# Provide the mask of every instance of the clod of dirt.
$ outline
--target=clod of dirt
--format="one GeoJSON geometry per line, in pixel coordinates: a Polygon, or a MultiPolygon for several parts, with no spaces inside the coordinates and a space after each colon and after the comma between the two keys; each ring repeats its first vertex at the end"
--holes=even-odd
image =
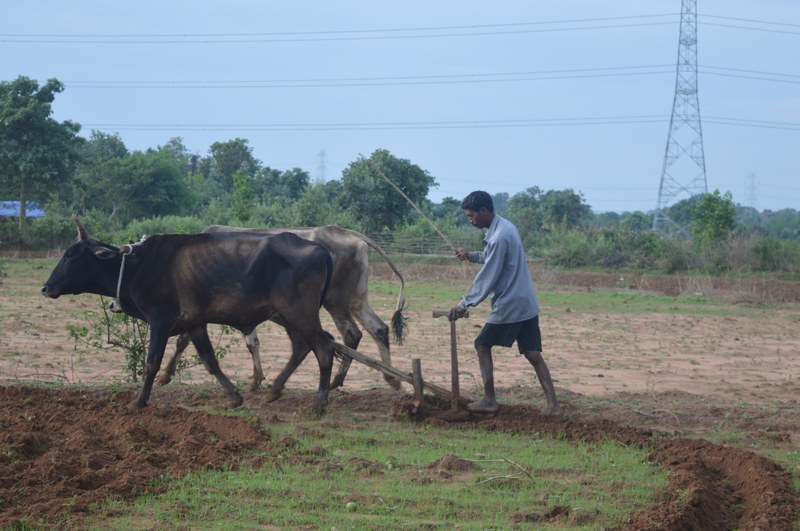
{"type": "Polygon", "coordinates": [[[457,471],[466,471],[475,468],[474,462],[449,454],[426,466],[429,468],[435,468],[440,470],[457,471]]]}
{"type": "Polygon", "coordinates": [[[67,514],[77,515],[87,512],[92,504],[111,496],[127,498],[146,490],[158,490],[153,484],[162,476],[181,476],[191,469],[217,469],[234,464],[232,459],[244,450],[257,448],[268,443],[268,436],[257,427],[243,419],[218,416],[172,407],[150,406],[133,414],[126,408],[131,396],[117,395],[108,390],[62,389],[13,386],[0,388],[0,448],[5,449],[0,464],[0,528],[23,525],[32,514],[46,522],[56,523],[67,514]]]}

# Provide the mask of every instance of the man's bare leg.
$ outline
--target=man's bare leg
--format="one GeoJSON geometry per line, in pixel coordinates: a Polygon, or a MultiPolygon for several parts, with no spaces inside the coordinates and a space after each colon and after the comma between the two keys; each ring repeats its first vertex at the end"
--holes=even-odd
{"type": "Polygon", "coordinates": [[[475,344],[484,387],[484,398],[479,401],[473,402],[467,405],[467,409],[474,412],[483,413],[494,413],[499,409],[496,400],[493,375],[493,363],[491,351],[491,346],[475,344]]]}
{"type": "Polygon", "coordinates": [[[544,415],[556,415],[560,414],[561,410],[559,403],[556,396],[554,387],[548,367],[541,353],[536,351],[528,351],[523,354],[533,366],[541,386],[544,392],[547,404],[540,412],[544,415]]]}

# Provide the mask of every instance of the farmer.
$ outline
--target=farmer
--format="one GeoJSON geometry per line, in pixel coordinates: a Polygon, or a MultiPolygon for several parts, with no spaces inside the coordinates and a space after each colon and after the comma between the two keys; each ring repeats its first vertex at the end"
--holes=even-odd
{"type": "Polygon", "coordinates": [[[485,396],[481,400],[468,404],[467,408],[472,412],[492,413],[497,411],[493,372],[492,345],[511,347],[516,340],[519,352],[532,364],[544,392],[547,404],[542,410],[543,415],[555,415],[561,413],[548,367],[542,355],[541,338],[538,315],[540,309],[533,282],[527,267],[525,252],[517,228],[509,221],[494,213],[493,201],[490,195],[483,191],[473,191],[462,201],[461,206],[469,222],[478,229],[487,229],[484,239],[484,251],[468,252],[457,248],[455,254],[460,259],[484,264],[476,276],[469,291],[458,304],[451,308],[449,315],[450,321],[463,317],[468,308],[476,306],[491,295],[491,311],[484,326],[474,342],[481,371],[485,396]]]}

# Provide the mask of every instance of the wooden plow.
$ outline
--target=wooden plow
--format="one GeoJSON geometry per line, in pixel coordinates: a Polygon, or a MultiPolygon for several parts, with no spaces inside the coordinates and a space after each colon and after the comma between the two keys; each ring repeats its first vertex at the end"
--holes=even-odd
{"type": "MultiPolygon", "coordinates": [[[[433,383],[426,381],[422,378],[421,363],[420,358],[413,358],[412,363],[412,373],[407,373],[389,365],[338,342],[333,342],[334,349],[341,355],[349,357],[371,368],[379,371],[386,375],[408,383],[414,388],[415,399],[420,405],[424,403],[424,394],[425,390],[451,403],[451,411],[458,411],[461,406],[465,406],[469,400],[460,396],[455,321],[450,321],[451,343],[451,391],[433,383]]],[[[433,318],[448,316],[449,312],[445,310],[433,310],[433,318]]],[[[464,317],[469,317],[466,313],[464,317]]]]}

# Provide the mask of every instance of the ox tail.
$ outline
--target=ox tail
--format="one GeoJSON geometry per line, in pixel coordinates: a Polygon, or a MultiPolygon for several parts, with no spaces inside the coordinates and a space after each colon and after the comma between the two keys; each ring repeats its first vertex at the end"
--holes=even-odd
{"type": "Polygon", "coordinates": [[[391,329],[394,341],[397,345],[402,345],[408,327],[407,322],[407,318],[403,313],[406,308],[406,303],[404,295],[404,279],[402,275],[383,249],[375,242],[365,235],[356,233],[364,242],[382,257],[397,276],[401,284],[395,311],[391,319],[391,329]]]}
{"type": "Polygon", "coordinates": [[[331,284],[332,278],[333,266],[333,262],[331,254],[326,250],[325,254],[326,262],[326,275],[323,288],[320,299],[319,303],[320,309],[322,306],[324,301],[331,284]]]}

